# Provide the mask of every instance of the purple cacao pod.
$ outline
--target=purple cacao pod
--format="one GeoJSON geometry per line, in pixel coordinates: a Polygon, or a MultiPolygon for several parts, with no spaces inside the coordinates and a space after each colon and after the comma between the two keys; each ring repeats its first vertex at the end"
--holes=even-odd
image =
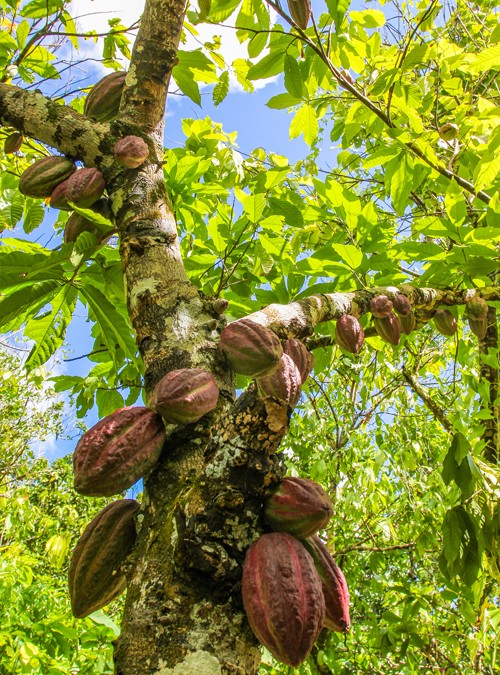
{"type": "Polygon", "coordinates": [[[445,336],[450,336],[454,335],[457,331],[457,321],[453,314],[452,314],[450,310],[443,308],[439,308],[435,313],[433,318],[435,326],[439,333],[445,336]]]}
{"type": "Polygon", "coordinates": [[[105,183],[103,175],[98,169],[92,167],[81,169],[74,173],[65,183],[64,189],[66,200],[73,203],[80,208],[88,208],[94,204],[103,194],[105,187],[105,183]]]}
{"type": "Polygon", "coordinates": [[[168,422],[176,424],[190,424],[196,422],[203,416],[214,409],[217,404],[219,393],[218,387],[212,374],[202,369],[190,369],[186,368],[172,371],[165,376],[158,382],[153,396],[154,406],[158,413],[168,422]]]}
{"type": "Polygon", "coordinates": [[[293,477],[285,477],[276,490],[264,502],[264,514],[273,531],[286,532],[300,539],[313,535],[326,526],[333,514],[332,504],[330,498],[323,488],[312,480],[293,477]]]}
{"type": "Polygon", "coordinates": [[[370,310],[373,316],[379,318],[383,318],[387,317],[391,315],[393,310],[393,303],[387,296],[383,295],[379,295],[374,297],[370,300],[370,310]]]}
{"type": "Polygon", "coordinates": [[[165,440],[165,428],[160,415],[145,407],[127,407],[114,412],[100,421],[84,434],[78,442],[73,457],[75,491],[87,496],[111,496],[124,491],[153,469],[159,459],[165,440]]]}
{"type": "Polygon", "coordinates": [[[394,309],[397,314],[401,316],[409,316],[412,311],[412,306],[409,299],[404,295],[400,293],[397,293],[392,300],[394,309]]]}
{"type": "Polygon", "coordinates": [[[291,17],[297,26],[304,30],[306,29],[310,20],[312,15],[311,0],[287,0],[289,12],[291,17]]]}
{"type": "Polygon", "coordinates": [[[349,604],[350,600],[347,583],[344,575],[329,552],[327,548],[318,536],[313,536],[301,542],[312,557],[322,584],[326,611],[325,615],[324,626],[334,631],[345,632],[349,630],[350,624],[349,604]]]}
{"type": "Polygon", "coordinates": [[[50,198],[50,206],[57,209],[69,211],[71,208],[68,202],[66,193],[66,189],[68,181],[68,179],[57,185],[53,191],[50,198]]]}
{"type": "Polygon", "coordinates": [[[382,318],[377,317],[373,317],[373,322],[378,335],[384,340],[394,345],[399,345],[401,334],[401,326],[398,318],[393,312],[390,315],[382,318]]]}
{"type": "Polygon", "coordinates": [[[117,141],[114,147],[114,158],[117,163],[128,168],[136,168],[143,164],[149,155],[149,149],[145,141],[141,138],[136,136],[131,135],[123,138],[117,141]]]}
{"type": "Polygon", "coordinates": [[[278,661],[296,667],[307,658],[322,627],[325,614],[325,604],[321,583],[311,556],[297,539],[286,533],[271,533],[263,535],[248,549],[243,567],[242,586],[243,603],[250,626],[258,639],[278,661]]]}
{"type": "Polygon", "coordinates": [[[364,342],[364,331],[358,319],[354,316],[346,314],[340,317],[336,323],[336,341],[339,346],[346,351],[356,354],[361,350],[364,342]]]}
{"type": "Polygon", "coordinates": [[[126,579],[119,571],[119,567],[130,552],[136,538],[136,532],[134,519],[140,507],[138,501],[127,499],[111,502],[89,524],[78,541],[73,552],[69,568],[68,580],[72,611],[75,617],[82,618],[108,604],[126,589],[126,579]]]}
{"type": "Polygon", "coordinates": [[[241,319],[231,323],[222,331],[219,346],[224,353],[233,371],[252,377],[259,377],[271,373],[278,367],[283,351],[281,343],[277,335],[270,330],[248,319],[241,319]]]}
{"type": "Polygon", "coordinates": [[[84,112],[87,116],[92,117],[98,121],[103,122],[112,120],[118,115],[121,98],[125,82],[126,73],[122,71],[109,74],[100,80],[90,91],[85,101],[84,108],[84,112]]]}
{"type": "Polygon", "coordinates": [[[291,338],[282,343],[283,352],[289,356],[290,356],[299,370],[301,377],[301,383],[304,384],[314,365],[314,355],[308,351],[304,344],[299,339],[291,338]]]}
{"type": "Polygon", "coordinates": [[[300,397],[302,380],[300,372],[298,368],[290,356],[283,354],[279,364],[275,371],[268,375],[257,379],[257,383],[259,392],[262,396],[269,396],[293,407],[296,405],[300,397]]]}

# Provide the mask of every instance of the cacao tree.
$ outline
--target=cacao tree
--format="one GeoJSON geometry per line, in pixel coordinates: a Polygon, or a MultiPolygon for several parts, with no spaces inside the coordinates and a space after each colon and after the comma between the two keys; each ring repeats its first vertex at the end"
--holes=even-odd
{"type": "MultiPolygon", "coordinates": [[[[158,462],[144,461],[144,491],[135,524],[137,538],[105,572],[123,576],[127,589],[120,634],[114,649],[115,673],[257,673],[262,652],[242,607],[241,578],[245,554],[268,528],[262,507],[290,468],[322,482],[335,504],[326,540],[343,564],[353,599],[352,638],[323,630],[302,672],[418,672],[422,670],[494,672],[496,665],[500,528],[498,452],[498,241],[499,237],[498,26],[490,4],[357,6],[330,1],[215,0],[191,5],[179,0],[146,0],[130,53],[127,27],[113,20],[105,37],[102,63],[112,70],[98,82],[75,91],[66,68],[84,40],[96,34],[79,30],[65,2],[4,4],[0,114],[4,140],[1,218],[6,230],[21,225],[26,236],[2,237],[0,323],[6,334],[22,329],[31,346],[24,365],[29,372],[47,361],[63,344],[74,315],[85,310],[93,341],[88,374],[55,376],[57,390],[71,392],[80,418],[96,406],[102,419],[125,406],[148,406],[163,414],[165,439],[158,462]],[[291,112],[290,138],[303,136],[310,152],[294,165],[271,149],[239,153],[234,137],[211,119],[184,119],[185,146],[164,149],[166,101],[179,92],[201,105],[200,84],[222,109],[235,82],[250,95],[256,82],[277,76],[280,90],[266,105],[291,112]],[[228,62],[217,37],[224,23],[231,24],[247,56],[228,62]],[[49,222],[63,243],[40,245],[35,234],[49,222]],[[211,40],[186,41],[213,25],[211,40]],[[366,568],[371,591],[362,595],[362,573],[366,568]],[[335,166],[324,151],[329,142],[335,143],[335,166]],[[126,73],[117,59],[120,53],[127,59],[126,73]],[[355,563],[366,553],[367,568],[355,563]],[[458,606],[466,620],[454,620],[458,606]],[[441,533],[430,544],[428,531],[441,533]],[[454,633],[446,642],[439,631],[454,633]]],[[[121,435],[107,428],[99,448],[122,453],[121,435]]],[[[269,577],[267,594],[287,606],[286,584],[269,577]]],[[[107,529],[101,531],[94,564],[106,564],[107,529]]],[[[315,573],[309,562],[305,586],[315,573]]],[[[251,624],[268,620],[264,610],[251,624]]],[[[266,567],[257,559],[251,573],[266,567]]]]}

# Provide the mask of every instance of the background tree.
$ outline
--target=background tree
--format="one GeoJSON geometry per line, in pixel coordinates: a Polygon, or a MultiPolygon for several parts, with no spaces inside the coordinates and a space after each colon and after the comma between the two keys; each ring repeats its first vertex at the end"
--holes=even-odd
{"type": "MultiPolygon", "coordinates": [[[[57,377],[57,388],[70,388],[82,416],[97,402],[100,416],[137,401],[143,388],[147,402],[161,376],[177,368],[201,367],[213,373],[221,391],[217,409],[194,425],[167,425],[168,440],[160,463],[146,480],[137,545],[123,567],[129,581],[121,634],[115,650],[116,672],[257,672],[261,656],[242,610],[239,585],[244,552],[262,531],[261,497],[290,467],[325,483],[337,496],[333,540],[353,592],[353,636],[323,635],[304,671],[417,672],[423,669],[494,671],[497,662],[495,635],[500,618],[494,580],[499,577],[498,436],[497,242],[498,238],[498,25],[490,5],[415,5],[350,9],[345,3],[320,2],[305,30],[295,24],[282,4],[258,0],[205,2],[187,11],[184,2],[148,0],[134,45],[117,119],[99,123],[83,113],[84,96],[66,96],[66,105],[51,94],[50,83],[65,69],[48,47],[65,34],[77,50],[78,32],[64,4],[8,6],[10,24],[3,41],[4,74],[0,90],[0,122],[25,136],[20,155],[4,157],[3,218],[8,227],[21,221],[28,234],[41,223],[45,212],[39,200],[23,197],[17,189],[20,172],[50,148],[103,172],[118,248],[106,217],[84,210],[98,230],[53,249],[20,239],[3,239],[0,323],[9,332],[22,326],[33,344],[25,367],[36,368],[60,347],[78,301],[86,307],[95,345],[88,377],[57,377]],[[169,80],[198,103],[201,83],[213,83],[213,101],[223,103],[232,76],[250,91],[254,81],[282,74],[285,91],[269,100],[269,107],[291,109],[290,136],[303,135],[311,153],[298,163],[259,148],[243,160],[231,136],[211,120],[184,120],[185,147],[163,151],[165,102],[169,80]],[[260,397],[255,385],[234,377],[217,345],[225,322],[219,298],[227,300],[230,319],[249,316],[281,337],[302,339],[316,355],[314,374],[290,426],[289,405],[260,397]],[[398,288],[410,299],[418,327],[393,350],[370,327],[370,298],[384,291],[392,297],[398,288]],[[177,49],[183,28],[193,35],[199,22],[223,22],[234,12],[238,39],[247,46],[249,59],[226,63],[215,39],[192,50],[177,49]],[[368,344],[358,357],[342,352],[336,344],[334,321],[347,312],[362,317],[368,344]],[[122,168],[112,158],[115,142],[131,133],[146,140],[150,157],[137,171],[122,168]],[[478,346],[463,320],[465,303],[477,291],[489,302],[488,329],[478,346]],[[461,321],[457,336],[444,342],[427,323],[439,306],[449,307],[461,321]],[[329,138],[340,146],[334,169],[323,169],[322,145],[329,138]]],[[[117,49],[128,56],[126,29],[115,21],[105,39],[104,62],[115,69],[117,49]]]]}

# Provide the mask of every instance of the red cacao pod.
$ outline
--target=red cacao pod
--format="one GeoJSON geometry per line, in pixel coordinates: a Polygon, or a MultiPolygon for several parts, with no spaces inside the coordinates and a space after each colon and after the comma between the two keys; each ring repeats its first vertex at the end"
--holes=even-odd
{"type": "Polygon", "coordinates": [[[278,367],[270,374],[257,379],[258,388],[261,395],[272,397],[294,408],[300,397],[302,380],[300,372],[298,368],[290,356],[283,354],[280,360],[278,367]]]}
{"type": "Polygon", "coordinates": [[[103,175],[98,169],[92,167],[90,168],[84,168],[77,171],[66,181],[64,189],[66,200],[73,203],[80,208],[88,208],[94,204],[103,194],[105,187],[105,183],[103,175]]]}
{"type": "Polygon", "coordinates": [[[4,142],[4,154],[11,154],[17,152],[21,147],[23,143],[24,139],[23,135],[19,132],[13,132],[7,136],[4,142]]]}
{"type": "Polygon", "coordinates": [[[290,15],[297,26],[304,30],[306,29],[311,18],[312,13],[311,0],[287,0],[290,15]]]}
{"type": "Polygon", "coordinates": [[[117,141],[114,147],[114,159],[121,165],[130,168],[136,168],[143,164],[149,155],[149,149],[146,143],[142,138],[132,135],[123,138],[117,141]]]}
{"type": "Polygon", "coordinates": [[[248,319],[241,319],[231,323],[222,331],[219,346],[224,353],[233,371],[252,377],[259,377],[270,373],[278,367],[283,351],[281,343],[277,335],[270,330],[248,319]]]}
{"type": "Polygon", "coordinates": [[[125,82],[126,73],[122,71],[112,73],[101,79],[90,91],[85,101],[84,108],[84,112],[87,116],[92,117],[98,121],[103,122],[112,120],[118,115],[121,98],[125,82]]]}
{"type": "Polygon", "coordinates": [[[370,300],[370,310],[373,316],[379,318],[384,318],[390,316],[392,313],[393,307],[393,303],[386,295],[380,295],[375,297],[370,300]]]}
{"type": "Polygon", "coordinates": [[[66,192],[66,188],[69,178],[61,183],[58,184],[53,191],[50,198],[50,206],[57,209],[69,211],[71,208],[68,202],[66,192]]]}
{"type": "Polygon", "coordinates": [[[291,338],[282,343],[283,352],[289,356],[294,362],[300,373],[301,379],[301,383],[304,384],[314,365],[314,355],[308,351],[304,344],[299,339],[291,338]]]}
{"type": "Polygon", "coordinates": [[[300,539],[305,538],[317,533],[321,529],[325,527],[333,514],[332,504],[330,498],[323,488],[312,480],[293,477],[285,477],[276,490],[264,502],[264,514],[273,531],[286,532],[300,539]]]}
{"type": "Polygon", "coordinates": [[[81,233],[86,231],[94,234],[97,236],[99,233],[98,227],[91,221],[76,213],[73,213],[67,220],[64,232],[64,243],[72,243],[76,241],[81,233]]]}
{"type": "Polygon", "coordinates": [[[392,300],[394,309],[397,314],[401,316],[409,316],[412,311],[412,306],[409,299],[404,295],[400,293],[397,293],[392,300]]]}
{"type": "Polygon", "coordinates": [[[50,156],[36,161],[24,171],[20,178],[19,185],[19,190],[23,195],[36,198],[45,198],[50,197],[53,191],[58,184],[64,181],[72,174],[76,171],[76,165],[68,158],[61,156],[50,156]]]}
{"type": "Polygon", "coordinates": [[[291,666],[297,666],[307,658],[322,627],[325,614],[325,605],[321,583],[311,556],[297,539],[286,533],[270,533],[263,535],[248,549],[243,567],[242,586],[243,603],[250,626],[258,639],[271,653],[276,659],[291,666]]]}
{"type": "Polygon", "coordinates": [[[202,369],[190,369],[186,368],[172,371],[162,378],[156,386],[153,398],[155,410],[168,422],[176,424],[192,424],[216,407],[219,394],[219,389],[212,374],[202,369]]]}
{"type": "Polygon", "coordinates": [[[118,410],[101,420],[83,435],[77,444],[73,457],[75,491],[87,496],[111,496],[125,491],[151,470],[159,459],[165,440],[165,428],[160,415],[145,407],[127,407],[118,410]]]}
{"type": "Polygon", "coordinates": [[[416,326],[416,317],[412,311],[408,316],[399,316],[399,321],[401,328],[402,332],[408,335],[415,330],[416,326]]]}
{"type": "Polygon", "coordinates": [[[373,317],[374,326],[379,336],[384,340],[394,345],[399,345],[401,334],[401,326],[398,317],[393,313],[388,316],[382,318],[378,317],[373,317]]]}
{"type": "Polygon", "coordinates": [[[332,630],[339,632],[345,632],[349,630],[350,624],[349,604],[350,598],[347,583],[344,575],[329,552],[327,548],[317,535],[302,541],[306,549],[312,557],[319,577],[322,583],[326,611],[324,625],[332,630]]]}
{"type": "Polygon", "coordinates": [[[356,354],[361,350],[364,342],[364,331],[360,323],[356,317],[347,314],[340,317],[336,323],[336,341],[339,346],[346,351],[356,354]]]}
{"type": "Polygon", "coordinates": [[[488,316],[477,318],[468,315],[468,323],[471,330],[479,339],[483,339],[486,335],[488,324],[488,316]]]}
{"type": "Polygon", "coordinates": [[[134,519],[141,505],[136,500],[124,499],[109,504],[91,521],[76,544],[69,567],[68,579],[72,610],[75,617],[82,618],[108,604],[126,589],[126,578],[118,572],[118,568],[128,555],[136,539],[136,532],[134,519]]]}
{"type": "Polygon", "coordinates": [[[439,308],[435,313],[433,318],[435,326],[439,333],[445,336],[450,336],[454,335],[457,331],[457,321],[455,317],[450,310],[443,308],[439,308]]]}
{"type": "Polygon", "coordinates": [[[480,319],[486,317],[488,313],[488,305],[486,301],[481,297],[475,294],[472,298],[466,300],[466,306],[467,316],[476,319],[480,319]]]}

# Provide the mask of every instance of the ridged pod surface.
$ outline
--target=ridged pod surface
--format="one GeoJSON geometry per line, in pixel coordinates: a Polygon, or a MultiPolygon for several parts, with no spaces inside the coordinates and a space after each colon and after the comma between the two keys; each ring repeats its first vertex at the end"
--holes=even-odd
{"type": "Polygon", "coordinates": [[[296,405],[300,397],[302,380],[301,374],[297,366],[290,356],[284,353],[281,357],[278,367],[270,374],[257,379],[258,388],[261,395],[272,397],[292,407],[296,405]]]}
{"type": "Polygon", "coordinates": [[[400,316],[399,321],[401,328],[402,333],[409,334],[415,330],[416,326],[416,317],[412,311],[409,315],[405,316],[400,316]]]}
{"type": "Polygon", "coordinates": [[[393,303],[386,295],[380,295],[375,297],[370,300],[370,310],[373,316],[379,318],[384,318],[390,316],[392,313],[393,307],[393,303]]]}
{"type": "Polygon", "coordinates": [[[88,208],[94,204],[103,194],[105,187],[105,182],[102,174],[97,168],[91,167],[81,169],[75,172],[65,183],[64,191],[66,200],[73,203],[77,206],[83,208],[88,208]]]}
{"type": "Polygon", "coordinates": [[[133,135],[129,135],[117,141],[114,147],[114,158],[117,163],[128,168],[136,168],[143,164],[149,155],[149,149],[145,141],[141,138],[133,135]]]}
{"type": "Polygon", "coordinates": [[[451,312],[451,311],[445,308],[439,308],[435,313],[433,318],[435,326],[439,333],[445,336],[450,336],[454,335],[457,331],[457,321],[455,317],[451,312]]]}
{"type": "Polygon", "coordinates": [[[91,232],[97,236],[99,233],[98,227],[91,221],[76,213],[72,213],[68,219],[64,231],[64,243],[74,243],[82,232],[91,232]]]}
{"type": "Polygon", "coordinates": [[[69,211],[71,208],[68,202],[66,192],[66,188],[69,178],[61,183],[58,184],[53,191],[50,198],[50,206],[57,209],[69,211]]]}
{"type": "Polygon", "coordinates": [[[329,496],[320,485],[308,479],[293,477],[285,477],[275,492],[264,501],[264,514],[273,531],[286,532],[300,539],[311,536],[326,526],[333,514],[332,504],[329,496]]]}
{"type": "Polygon", "coordinates": [[[84,113],[100,122],[110,121],[116,117],[118,113],[126,76],[126,72],[121,71],[110,74],[100,80],[90,91],[85,101],[84,108],[84,113]]]}
{"type": "Polygon", "coordinates": [[[307,27],[312,15],[311,0],[287,0],[290,15],[294,21],[301,29],[305,30],[307,27]]]}
{"type": "Polygon", "coordinates": [[[19,185],[19,190],[23,195],[35,198],[45,198],[50,197],[53,191],[58,184],[66,180],[72,174],[76,171],[76,166],[72,160],[62,156],[50,156],[36,161],[24,171],[20,178],[19,185]]]}
{"type": "Polygon", "coordinates": [[[105,507],[89,524],[78,541],[73,552],[69,568],[68,580],[72,611],[75,617],[82,618],[108,604],[126,589],[126,578],[117,572],[118,568],[128,555],[136,539],[136,532],[134,518],[141,506],[136,500],[124,499],[112,503],[105,507]]]}
{"type": "Polygon", "coordinates": [[[350,624],[349,604],[350,598],[347,583],[344,575],[329,552],[327,548],[317,535],[302,541],[306,549],[312,557],[322,584],[326,611],[324,625],[334,631],[339,632],[345,632],[349,630],[350,624]]]}
{"type": "Polygon", "coordinates": [[[278,367],[283,351],[281,343],[277,335],[270,330],[248,319],[241,319],[231,323],[222,331],[219,346],[224,353],[233,371],[252,377],[259,377],[270,373],[278,367]]]}
{"type": "Polygon", "coordinates": [[[356,354],[361,350],[364,342],[364,331],[358,319],[354,316],[346,314],[340,317],[336,323],[336,341],[339,346],[346,351],[356,354]]]}
{"type": "Polygon", "coordinates": [[[466,301],[466,306],[467,316],[476,319],[480,319],[487,316],[488,312],[488,305],[486,301],[482,297],[475,295],[470,299],[466,301]]]}
{"type": "Polygon", "coordinates": [[[379,336],[384,340],[396,346],[399,344],[401,335],[401,326],[398,318],[393,312],[390,315],[382,318],[377,317],[373,317],[374,326],[379,336]]]}
{"type": "Polygon", "coordinates": [[[283,353],[289,355],[299,370],[301,378],[301,383],[304,384],[314,365],[314,355],[308,351],[304,344],[299,340],[295,338],[287,339],[282,343],[283,353]]]}
{"type": "Polygon", "coordinates": [[[4,142],[4,154],[11,154],[17,152],[21,147],[24,140],[23,135],[19,132],[14,132],[7,136],[4,142]]]}
{"type": "Polygon", "coordinates": [[[412,310],[412,306],[410,300],[404,295],[399,293],[394,296],[393,301],[393,307],[396,313],[401,316],[407,316],[411,314],[412,310]]]}
{"type": "Polygon", "coordinates": [[[167,421],[176,424],[188,424],[196,422],[203,416],[215,408],[217,404],[219,393],[218,387],[212,374],[202,369],[186,369],[173,370],[162,378],[156,386],[153,398],[155,410],[167,421]]]}
{"type": "Polygon", "coordinates": [[[248,549],[243,567],[242,586],[243,603],[250,626],[258,639],[271,653],[276,659],[291,666],[297,666],[307,658],[322,627],[325,614],[325,604],[321,583],[311,556],[297,539],[286,533],[270,533],[263,535],[248,549]]]}
{"type": "Polygon", "coordinates": [[[486,335],[488,324],[488,320],[487,316],[477,318],[470,316],[467,317],[469,326],[473,334],[475,334],[479,339],[483,339],[486,335]]]}
{"type": "Polygon", "coordinates": [[[73,462],[75,489],[78,493],[88,496],[111,496],[125,491],[152,469],[159,459],[165,440],[165,430],[162,418],[148,407],[127,407],[114,412],[100,421],[84,434],[78,442],[73,457],[73,462]]]}

